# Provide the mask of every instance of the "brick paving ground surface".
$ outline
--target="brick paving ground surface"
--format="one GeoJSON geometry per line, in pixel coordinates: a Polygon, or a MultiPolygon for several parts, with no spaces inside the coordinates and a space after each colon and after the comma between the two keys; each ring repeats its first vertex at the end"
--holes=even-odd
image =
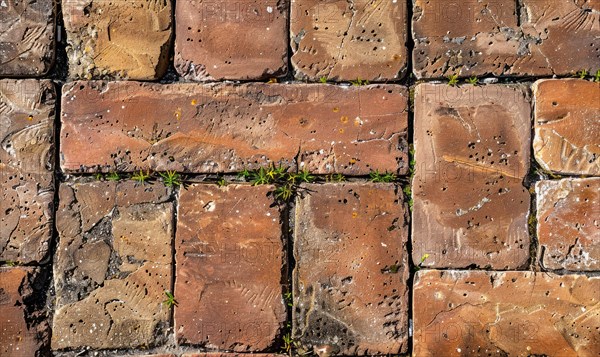
{"type": "Polygon", "coordinates": [[[162,0],[0,0],[0,357],[147,356],[151,357],[412,356],[600,356],[600,46],[600,3],[596,0],[349,0],[254,0],[250,1],[162,0]]]}

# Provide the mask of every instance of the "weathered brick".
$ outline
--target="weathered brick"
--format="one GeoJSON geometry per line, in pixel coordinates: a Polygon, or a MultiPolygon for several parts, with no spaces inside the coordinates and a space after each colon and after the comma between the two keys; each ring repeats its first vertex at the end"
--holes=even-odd
{"type": "Polygon", "coordinates": [[[53,85],[50,81],[24,80],[0,80],[0,87],[0,252],[0,260],[10,260],[25,263],[40,262],[47,256],[52,229],[52,210],[54,190],[53,181],[54,157],[54,126],[56,93],[53,85]]]}
{"type": "Polygon", "coordinates": [[[74,348],[86,346],[93,348],[122,348],[154,345],[164,340],[169,323],[170,309],[162,302],[166,299],[165,291],[171,290],[171,273],[174,208],[166,188],[158,184],[150,186],[140,186],[131,181],[113,182],[96,181],[85,183],[65,183],[60,185],[59,198],[60,202],[56,216],[59,241],[54,262],[54,283],[56,291],[56,310],[54,315],[52,345],[54,349],[74,348]]]}
{"type": "Polygon", "coordinates": [[[324,2],[316,0],[292,0],[290,29],[291,35],[291,46],[294,53],[291,59],[296,71],[296,77],[318,80],[322,77],[332,80],[364,80],[379,81],[396,80],[405,74],[407,63],[407,6],[405,1],[395,1],[375,2],[368,0],[359,0],[353,1],[337,0],[324,2]]]}
{"type": "Polygon", "coordinates": [[[422,271],[417,272],[414,284],[413,296],[414,340],[414,356],[538,356],[595,356],[600,354],[600,321],[599,304],[600,278],[580,275],[569,275],[561,276],[548,273],[520,272],[453,271],[422,271]]]}
{"type": "Polygon", "coordinates": [[[55,22],[55,5],[53,0],[24,1],[16,0],[3,0],[0,4],[0,76],[22,77],[33,76],[42,76],[48,72],[54,62],[55,48],[54,40],[55,22]]]}
{"type": "Polygon", "coordinates": [[[175,311],[175,323],[178,342],[184,344],[197,344],[228,351],[263,351],[274,344],[286,320],[286,310],[283,303],[281,281],[284,261],[281,223],[278,210],[268,192],[273,190],[273,186],[257,186],[231,185],[222,188],[212,185],[193,185],[180,193],[176,242],[177,260],[175,293],[179,303],[175,311]]]}
{"type": "Polygon", "coordinates": [[[69,60],[69,74],[71,78],[91,79],[96,78],[125,78],[143,80],[150,80],[162,77],[167,68],[171,37],[171,2],[163,0],[62,0],[62,10],[68,42],[67,53],[69,60]]]}
{"type": "Polygon", "coordinates": [[[413,10],[413,36],[415,43],[413,54],[414,71],[418,78],[441,77],[456,73],[462,76],[482,75],[509,76],[568,74],[580,69],[595,70],[600,57],[599,46],[596,39],[600,34],[600,6],[597,1],[554,1],[549,9],[547,0],[522,0],[518,1],[486,0],[449,1],[445,0],[415,0],[413,10]]]}
{"type": "Polygon", "coordinates": [[[584,80],[574,79],[561,79],[559,80],[541,80],[534,83],[533,88],[535,99],[535,134],[533,144],[534,152],[537,162],[545,169],[561,173],[572,174],[600,175],[600,84],[584,80]]]}
{"type": "Polygon", "coordinates": [[[294,286],[293,335],[301,344],[305,350],[313,350],[321,355],[370,355],[403,353],[407,351],[408,327],[408,288],[406,284],[409,277],[408,258],[406,248],[408,232],[406,212],[398,186],[391,184],[379,184],[343,183],[345,184],[308,185],[296,204],[294,257],[296,262],[293,281],[294,286]]]}
{"type": "Polygon", "coordinates": [[[200,173],[219,172],[238,172],[247,167],[254,168],[274,162],[279,164],[307,169],[315,173],[339,172],[351,175],[363,175],[375,170],[407,173],[407,101],[405,88],[397,85],[376,85],[356,87],[342,87],[329,85],[229,84],[175,84],[169,85],[132,82],[74,82],[64,86],[62,99],[61,166],[66,172],[129,171],[145,169],[200,173]]]}
{"type": "Polygon", "coordinates": [[[0,267],[0,356],[40,356],[48,354],[49,340],[50,333],[48,324],[44,314],[41,309],[44,305],[44,297],[40,290],[40,277],[44,278],[38,269],[21,267],[14,268],[0,267]]]}
{"type": "Polygon", "coordinates": [[[417,265],[426,254],[430,254],[422,265],[433,267],[457,268],[473,265],[498,269],[512,269],[522,267],[529,259],[528,215],[530,206],[530,195],[523,185],[523,180],[529,169],[530,141],[530,105],[526,87],[518,85],[491,85],[479,87],[450,87],[446,85],[423,84],[416,87],[414,137],[416,166],[413,187],[414,208],[412,225],[413,261],[417,265]]]}
{"type": "Polygon", "coordinates": [[[565,179],[557,181],[544,180],[536,183],[537,205],[537,235],[540,247],[539,253],[541,266],[551,269],[567,269],[575,271],[589,271],[600,270],[600,178],[586,178],[584,179],[565,179]]]}
{"type": "Polygon", "coordinates": [[[227,79],[242,80],[262,79],[284,75],[287,70],[287,24],[288,2],[272,0],[251,0],[247,1],[223,0],[218,2],[196,1],[180,1],[176,3],[176,17],[175,66],[180,75],[187,79],[202,81],[227,79]]]}

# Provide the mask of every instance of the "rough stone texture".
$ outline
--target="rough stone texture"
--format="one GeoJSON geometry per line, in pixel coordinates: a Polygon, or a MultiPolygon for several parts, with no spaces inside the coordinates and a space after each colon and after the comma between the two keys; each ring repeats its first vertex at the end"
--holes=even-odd
{"type": "Polygon", "coordinates": [[[101,0],[62,0],[62,10],[68,41],[67,54],[69,61],[69,74],[71,78],[89,79],[102,77],[150,80],[162,77],[167,68],[171,36],[171,1],[163,0],[121,0],[117,1],[101,0]]]}
{"type": "Polygon", "coordinates": [[[540,247],[539,253],[541,266],[551,269],[566,269],[576,271],[600,271],[600,178],[587,178],[585,179],[567,179],[556,181],[541,181],[536,183],[537,205],[537,235],[540,247]]]}
{"type": "Polygon", "coordinates": [[[272,162],[287,166],[298,166],[316,173],[340,172],[351,175],[366,175],[372,170],[387,170],[404,174],[407,170],[407,95],[404,87],[395,85],[376,85],[356,87],[342,87],[329,85],[229,84],[175,84],[169,85],[132,82],[75,82],[64,86],[62,102],[61,165],[66,172],[127,171],[146,169],[201,173],[214,172],[239,172],[246,168],[255,168],[272,162]]]}
{"type": "Polygon", "coordinates": [[[175,327],[178,342],[184,344],[198,344],[210,348],[239,352],[246,351],[264,351],[276,342],[286,319],[286,310],[283,302],[281,282],[284,261],[281,223],[278,210],[268,192],[274,190],[273,186],[254,186],[230,185],[222,188],[212,185],[194,185],[181,192],[179,201],[176,246],[177,273],[175,290],[179,303],[175,311],[175,327]]]}
{"type": "Polygon", "coordinates": [[[293,335],[307,350],[313,350],[321,355],[361,355],[394,354],[406,352],[408,340],[408,288],[406,284],[409,277],[408,258],[406,250],[408,232],[407,215],[398,187],[392,184],[346,184],[307,185],[305,194],[297,200],[294,254],[296,264],[293,281],[294,286],[293,335]]]}
{"type": "Polygon", "coordinates": [[[600,175],[600,84],[584,80],[574,79],[563,79],[559,80],[541,80],[534,83],[533,88],[535,99],[535,134],[533,144],[534,151],[537,162],[545,169],[561,173],[570,174],[600,175]]]}
{"type": "Polygon", "coordinates": [[[288,2],[275,0],[247,0],[242,2],[234,0],[223,0],[221,1],[180,1],[176,3],[176,16],[175,67],[179,74],[187,79],[200,81],[229,79],[236,80],[255,80],[285,75],[287,68],[287,53],[288,39],[287,34],[288,2]]]}
{"type": "Polygon", "coordinates": [[[44,314],[40,309],[44,304],[43,299],[39,297],[40,292],[39,271],[34,268],[14,268],[0,267],[0,356],[39,356],[48,354],[49,336],[49,327],[44,314]]]}
{"type": "Polygon", "coordinates": [[[162,302],[166,299],[164,291],[171,290],[171,273],[174,208],[169,199],[167,189],[159,184],[143,187],[130,181],[112,182],[96,181],[89,183],[65,183],[60,185],[59,198],[60,202],[56,217],[59,242],[54,262],[54,281],[56,292],[56,311],[54,315],[52,345],[53,349],[73,348],[87,346],[94,348],[128,348],[159,344],[165,337],[171,310],[162,302]]]}
{"type": "Polygon", "coordinates": [[[0,4],[0,76],[20,77],[33,76],[42,76],[48,72],[54,61],[55,50],[54,39],[55,21],[54,4],[53,0],[24,1],[16,0],[3,0],[0,4]]]}
{"type": "Polygon", "coordinates": [[[22,80],[0,80],[0,260],[18,261],[24,263],[40,262],[47,256],[52,229],[52,212],[54,189],[53,180],[54,158],[54,126],[56,93],[53,85],[50,81],[22,80]]]}
{"type": "Polygon", "coordinates": [[[446,85],[423,84],[416,87],[414,142],[417,162],[413,184],[414,211],[412,224],[413,240],[413,262],[418,265],[425,253],[430,255],[422,265],[432,267],[458,268],[472,265],[497,269],[513,269],[522,267],[529,259],[528,215],[530,206],[530,195],[523,185],[523,179],[528,173],[530,156],[530,107],[527,88],[522,86],[490,85],[479,87],[450,87],[446,85]]]}
{"type": "Polygon", "coordinates": [[[324,2],[317,0],[296,0],[292,2],[290,30],[293,55],[291,60],[296,72],[296,77],[318,81],[322,76],[331,80],[355,80],[359,78],[364,80],[379,81],[396,80],[405,74],[407,63],[407,5],[405,1],[386,1],[358,0],[354,1],[336,0],[324,2]]]}
{"type": "Polygon", "coordinates": [[[413,37],[416,45],[413,54],[414,71],[418,78],[439,77],[457,73],[463,76],[480,75],[509,76],[567,74],[581,69],[596,70],[600,57],[600,46],[596,39],[600,34],[600,3],[596,0],[555,0],[551,7],[547,0],[521,0],[517,1],[487,0],[450,1],[446,0],[413,0],[413,37]]]}
{"type": "Polygon", "coordinates": [[[414,356],[558,356],[562,357],[579,356],[597,356],[600,352],[600,304],[599,300],[600,278],[577,275],[560,276],[547,273],[519,272],[450,271],[422,271],[418,272],[414,283],[413,300],[414,314],[414,356]]]}

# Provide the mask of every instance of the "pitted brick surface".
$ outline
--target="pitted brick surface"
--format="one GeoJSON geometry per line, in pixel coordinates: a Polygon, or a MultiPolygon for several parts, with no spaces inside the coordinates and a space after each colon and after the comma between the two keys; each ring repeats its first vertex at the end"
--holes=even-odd
{"type": "Polygon", "coordinates": [[[291,60],[295,68],[297,78],[306,78],[316,82],[323,77],[335,81],[367,80],[372,81],[396,80],[404,75],[407,64],[407,7],[405,1],[380,1],[360,0],[352,1],[338,0],[325,2],[316,0],[294,0],[291,6],[290,36],[293,53],[291,60]]]}
{"type": "Polygon", "coordinates": [[[17,261],[23,263],[39,262],[45,259],[48,253],[52,230],[54,183],[53,173],[54,167],[54,128],[56,92],[53,84],[47,80],[0,80],[0,261],[5,260],[17,261]]]}
{"type": "Polygon", "coordinates": [[[165,339],[171,309],[162,302],[166,300],[165,291],[171,291],[171,273],[174,208],[166,188],[159,185],[141,186],[131,181],[113,182],[96,181],[88,183],[65,183],[60,186],[59,198],[60,202],[57,214],[57,229],[59,233],[59,242],[54,262],[54,283],[56,291],[56,309],[54,317],[52,345],[53,349],[76,348],[86,346],[94,348],[130,348],[155,345],[165,339]]]}
{"type": "Polygon", "coordinates": [[[583,275],[556,275],[548,273],[519,272],[449,271],[418,271],[415,278],[413,295],[414,319],[414,355],[426,357],[441,356],[476,356],[537,355],[569,357],[582,356],[597,356],[600,352],[600,324],[599,301],[600,281],[599,277],[587,277],[583,275]]]}
{"type": "Polygon", "coordinates": [[[600,4],[595,0],[555,0],[550,3],[546,0],[524,0],[514,1],[492,0],[449,0],[414,0],[413,5],[413,38],[415,42],[413,53],[414,71],[418,78],[437,78],[455,74],[467,77],[487,75],[500,76],[567,75],[585,68],[589,72],[596,71],[600,56],[597,38],[600,34],[600,4]]]}
{"type": "Polygon", "coordinates": [[[527,222],[530,204],[530,196],[522,181],[529,171],[530,149],[530,105],[527,87],[517,85],[489,85],[481,87],[450,87],[446,85],[421,84],[417,86],[415,98],[415,127],[414,138],[416,166],[412,192],[414,201],[412,228],[413,262],[418,265],[425,253],[430,255],[422,264],[429,267],[462,268],[473,265],[495,269],[514,269],[522,267],[528,262],[530,241],[527,222]]]}
{"type": "Polygon", "coordinates": [[[408,288],[406,284],[409,277],[408,258],[406,250],[408,231],[406,213],[398,187],[392,184],[346,184],[305,185],[306,192],[297,200],[295,221],[294,256],[296,264],[293,280],[294,288],[293,335],[306,350],[333,355],[356,355],[394,354],[407,352],[408,334],[408,288]]]}
{"type": "Polygon", "coordinates": [[[537,236],[540,247],[539,253],[541,266],[550,269],[567,269],[573,271],[600,271],[600,178],[586,178],[580,179],[570,178],[556,181],[543,180],[536,184],[537,204],[537,236]]]}
{"type": "Polygon", "coordinates": [[[322,174],[334,172],[366,176],[371,170],[390,171],[404,174],[407,170],[407,97],[405,87],[397,85],[376,85],[357,87],[343,87],[327,85],[231,84],[144,84],[136,82],[95,82],[72,82],[64,86],[62,99],[61,166],[66,172],[127,171],[150,169],[160,171],[173,170],[196,173],[237,172],[273,163],[305,169],[322,174]]]}

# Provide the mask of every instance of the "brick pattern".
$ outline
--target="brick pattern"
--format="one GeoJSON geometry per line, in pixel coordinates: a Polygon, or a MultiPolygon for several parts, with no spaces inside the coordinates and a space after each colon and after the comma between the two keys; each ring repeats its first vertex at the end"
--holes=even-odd
{"type": "Polygon", "coordinates": [[[136,82],[94,82],[72,82],[63,88],[61,122],[61,166],[66,172],[131,171],[150,169],[162,171],[171,170],[195,173],[238,172],[272,163],[304,169],[320,174],[336,172],[351,175],[367,175],[371,170],[390,171],[403,174],[407,172],[407,97],[405,87],[396,85],[378,85],[344,88],[328,85],[271,85],[258,83],[243,85],[221,84],[202,85],[192,84],[144,84],[136,82]]]}
{"type": "Polygon", "coordinates": [[[7,260],[24,263],[40,262],[47,257],[52,231],[54,183],[53,175],[54,165],[54,146],[55,88],[49,80],[0,80],[0,198],[2,203],[0,211],[0,260],[7,260]]]}
{"type": "Polygon", "coordinates": [[[32,1],[0,0],[0,355],[9,357],[101,355],[183,357],[411,355],[418,356],[599,356],[600,218],[600,69],[600,6],[598,0],[389,0],[254,0],[244,1],[90,0],[32,1]]]}
{"type": "Polygon", "coordinates": [[[414,209],[412,225],[413,261],[417,265],[425,254],[430,254],[423,266],[442,268],[464,268],[472,265],[497,269],[515,269],[524,267],[528,263],[530,238],[527,224],[531,197],[522,183],[529,170],[530,144],[530,107],[528,91],[524,86],[491,85],[480,87],[473,86],[458,88],[443,85],[421,84],[416,87],[414,137],[416,165],[413,186],[414,209]]]}

